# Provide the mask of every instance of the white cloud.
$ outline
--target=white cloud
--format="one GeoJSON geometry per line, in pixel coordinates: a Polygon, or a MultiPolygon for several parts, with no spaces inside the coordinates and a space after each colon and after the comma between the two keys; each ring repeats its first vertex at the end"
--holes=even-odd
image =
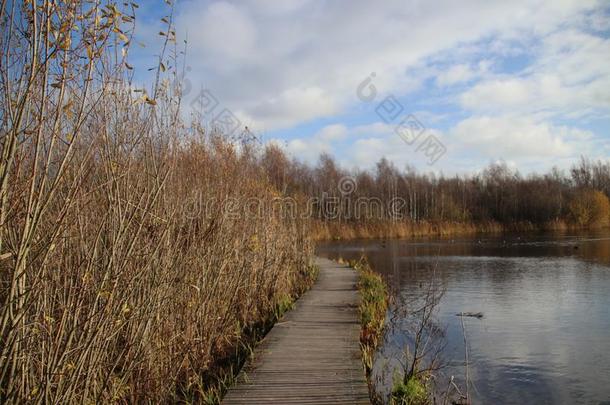
{"type": "Polygon", "coordinates": [[[464,64],[454,66],[446,72],[442,73],[441,75],[437,76],[437,82],[442,85],[449,85],[462,82],[467,81],[473,78],[476,74],[474,70],[469,66],[464,64]]]}
{"type": "Polygon", "coordinates": [[[527,82],[519,79],[509,79],[505,80],[493,80],[479,84],[475,86],[461,96],[461,102],[464,107],[471,109],[487,109],[496,107],[507,108],[511,108],[524,105],[529,101],[531,88],[530,90],[527,82]]]}
{"type": "Polygon", "coordinates": [[[427,171],[438,171],[449,168],[448,163],[443,156],[434,166],[428,165],[428,159],[421,150],[416,149],[428,135],[433,135],[443,142],[447,141],[446,136],[436,130],[427,130],[421,136],[416,143],[408,144],[394,131],[395,127],[381,122],[371,124],[348,127],[343,124],[332,124],[323,128],[313,136],[298,138],[283,142],[277,138],[269,141],[280,146],[292,157],[305,162],[315,164],[318,160],[321,153],[330,153],[336,156],[339,163],[345,167],[352,168],[374,168],[376,163],[384,157],[390,160],[398,167],[403,168],[409,165],[418,165],[425,167],[427,171]]]}
{"type": "Polygon", "coordinates": [[[224,69],[225,64],[232,64],[251,59],[257,37],[257,28],[254,22],[245,10],[230,3],[222,1],[213,3],[199,14],[185,13],[183,21],[190,27],[197,28],[196,41],[190,41],[194,52],[203,52],[223,63],[216,66],[220,69],[224,69]],[[222,36],[218,36],[220,32],[222,36]]]}
{"type": "Polygon", "coordinates": [[[331,153],[332,149],[330,144],[318,139],[295,139],[288,142],[286,148],[289,153],[294,157],[302,161],[311,162],[316,162],[322,153],[331,153]]]}
{"type": "MultiPolygon", "coordinates": [[[[577,0],[524,0],[509,2],[492,2],[480,0],[457,2],[449,0],[407,3],[401,0],[388,0],[382,3],[360,0],[323,2],[300,0],[277,2],[269,0],[258,0],[250,2],[214,2],[186,1],[178,4],[177,27],[189,34],[188,64],[192,66],[191,81],[210,87],[222,103],[263,131],[287,127],[343,111],[358,102],[354,93],[358,84],[373,71],[377,74],[376,84],[381,92],[402,94],[420,86],[431,72],[419,70],[419,76],[407,75],[408,70],[421,65],[422,61],[444,50],[455,49],[490,36],[512,38],[532,32],[540,36],[551,33],[573,16],[595,7],[596,2],[577,0]]],[[[475,66],[468,67],[458,61],[457,66],[440,75],[439,82],[447,85],[472,79],[476,74],[475,66]]]]}
{"type": "MultiPolygon", "coordinates": [[[[187,65],[192,68],[187,77],[195,90],[202,86],[211,89],[223,108],[230,108],[255,133],[286,129],[321,118],[338,123],[300,133],[300,139],[276,140],[294,156],[314,163],[321,152],[335,153],[344,164],[370,166],[383,156],[395,161],[398,167],[411,163],[427,169],[426,161],[396,135],[391,124],[370,122],[374,107],[357,99],[356,87],[374,71],[379,100],[389,93],[405,98],[406,112],[413,113],[431,132],[439,135],[448,148],[447,154],[433,168],[448,172],[471,171],[501,157],[523,168],[568,161],[582,154],[610,157],[610,143],[606,135],[581,129],[599,127],[599,120],[589,128],[590,121],[610,118],[610,44],[607,5],[599,0],[518,0],[510,2],[491,2],[483,0],[421,2],[348,0],[319,1],[309,0],[259,0],[241,1],[185,0],[176,4],[176,23],[179,33],[188,33],[187,65]],[[415,98],[417,105],[406,105],[415,98]]],[[[158,24],[139,25],[140,36],[158,37],[158,24]]],[[[152,43],[146,49],[158,49],[152,43]]],[[[140,10],[152,7],[145,3],[140,10]]]]}
{"type": "Polygon", "coordinates": [[[362,125],[358,125],[351,129],[350,133],[355,136],[364,136],[383,135],[387,135],[393,132],[394,127],[388,124],[381,122],[375,122],[371,124],[362,125]]]}
{"type": "Polygon", "coordinates": [[[607,116],[610,109],[610,95],[602,89],[610,88],[610,47],[610,40],[570,29],[550,34],[542,39],[532,63],[523,71],[511,76],[504,74],[489,77],[464,92],[460,97],[460,102],[463,107],[476,113],[494,113],[501,114],[509,111],[513,114],[527,114],[545,112],[547,117],[556,116],[578,118],[593,114],[607,116]]]}
{"type": "Polygon", "coordinates": [[[292,157],[305,162],[316,163],[321,153],[333,153],[336,142],[343,140],[350,134],[348,128],[341,124],[332,124],[324,127],[313,136],[304,138],[296,138],[288,141],[284,141],[280,139],[272,139],[268,141],[281,147],[292,157]]]}
{"type": "Polygon", "coordinates": [[[344,125],[340,124],[332,124],[334,125],[329,125],[320,130],[316,136],[323,140],[329,141],[333,141],[345,139],[347,135],[347,129],[344,125]]]}
{"type": "Polygon", "coordinates": [[[312,0],[282,0],[280,3],[276,0],[249,0],[252,5],[252,9],[259,14],[275,16],[284,16],[287,14],[293,13],[299,10],[312,0]]]}
{"type": "Polygon", "coordinates": [[[244,115],[249,116],[254,120],[255,125],[261,126],[282,127],[286,127],[292,124],[302,122],[321,117],[326,117],[338,112],[338,108],[336,99],[319,87],[309,87],[307,88],[291,88],[284,91],[277,96],[270,97],[252,105],[244,115]]]}
{"type": "Polygon", "coordinates": [[[471,80],[477,74],[469,65],[465,64],[459,64],[453,66],[447,70],[441,73],[436,77],[436,81],[439,86],[446,86],[471,80]]]}
{"type": "MultiPolygon", "coordinates": [[[[297,138],[282,144],[284,148],[291,156],[303,161],[315,164],[321,153],[330,153],[336,156],[340,164],[348,168],[373,168],[381,158],[387,158],[400,168],[417,167],[424,171],[443,172],[447,174],[458,173],[475,173],[481,170],[490,162],[505,161],[522,172],[545,171],[555,166],[566,168],[575,162],[581,154],[595,158],[607,158],[610,150],[604,141],[589,131],[563,125],[554,125],[535,116],[514,117],[510,116],[477,116],[464,119],[446,132],[431,128],[427,129],[411,146],[394,132],[395,127],[381,122],[350,127],[343,124],[334,124],[324,127],[313,136],[297,138]],[[429,134],[435,136],[446,148],[446,153],[433,165],[428,165],[428,159],[418,147],[429,134]]],[[[278,139],[272,142],[282,143],[278,139]]]]}
{"type": "Polygon", "coordinates": [[[577,148],[583,151],[583,146],[579,142],[590,139],[594,136],[589,132],[563,126],[557,127],[544,122],[538,122],[530,117],[517,118],[508,116],[496,117],[480,116],[466,119],[462,121],[451,130],[451,135],[471,154],[481,154],[485,157],[495,159],[500,158],[517,160],[521,161],[533,158],[557,158],[577,155],[577,148]]]}

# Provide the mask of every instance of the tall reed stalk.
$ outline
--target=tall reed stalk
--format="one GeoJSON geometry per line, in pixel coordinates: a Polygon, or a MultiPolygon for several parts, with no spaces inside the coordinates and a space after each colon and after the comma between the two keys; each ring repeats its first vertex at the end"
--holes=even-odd
{"type": "Polygon", "coordinates": [[[181,120],[180,94],[168,85],[165,53],[176,38],[168,24],[157,80],[150,91],[134,92],[126,57],[135,23],[135,3],[120,6],[110,1],[0,1],[0,6],[0,124],[0,402],[21,403],[165,402],[204,396],[222,360],[231,354],[239,344],[242,332],[271,316],[279,301],[299,290],[307,269],[310,250],[306,221],[270,209],[262,215],[236,215],[226,210],[227,203],[243,205],[248,201],[270,202],[279,195],[265,176],[255,144],[238,144],[191,126],[181,120]]]}

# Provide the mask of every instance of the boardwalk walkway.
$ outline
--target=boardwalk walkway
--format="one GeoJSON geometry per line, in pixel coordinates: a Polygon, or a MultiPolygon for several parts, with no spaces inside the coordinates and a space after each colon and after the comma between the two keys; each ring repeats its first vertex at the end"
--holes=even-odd
{"type": "Polygon", "coordinates": [[[320,268],[319,278],[313,287],[298,300],[295,309],[289,312],[276,324],[256,350],[253,363],[246,366],[238,378],[238,382],[225,396],[222,404],[369,404],[369,395],[359,349],[359,324],[357,311],[358,295],[356,288],[357,272],[329,260],[318,258],[316,263],[320,268]]]}

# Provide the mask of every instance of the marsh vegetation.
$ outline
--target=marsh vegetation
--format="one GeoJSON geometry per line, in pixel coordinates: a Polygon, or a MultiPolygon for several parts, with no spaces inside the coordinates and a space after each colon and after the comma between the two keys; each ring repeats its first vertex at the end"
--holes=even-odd
{"type": "Polygon", "coordinates": [[[22,403],[162,402],[216,400],[219,383],[232,373],[235,360],[255,335],[311,282],[308,230],[305,221],[272,211],[246,220],[225,214],[225,201],[270,200],[279,194],[266,177],[257,146],[246,139],[228,139],[217,132],[205,130],[195,122],[184,123],[180,109],[180,85],[171,85],[179,71],[174,31],[169,18],[162,34],[167,40],[160,54],[156,80],[147,89],[136,87],[127,57],[135,24],[136,3],[117,5],[111,2],[4,1],[0,3],[0,90],[1,98],[0,179],[0,402],[22,403]],[[215,201],[205,210],[201,208],[204,201],[215,201]]]}
{"type": "MultiPolygon", "coordinates": [[[[306,164],[274,144],[264,144],[248,129],[233,137],[207,122],[198,111],[184,111],[184,52],[189,46],[176,38],[171,1],[164,14],[158,60],[147,83],[140,84],[128,59],[136,30],[138,3],[105,1],[2,0],[0,10],[0,403],[217,402],[253,344],[316,278],[311,263],[313,240],[384,236],[440,235],[508,230],[599,228],[610,223],[610,164],[584,159],[567,173],[557,170],[542,175],[523,175],[504,164],[492,164],[482,173],[469,176],[444,176],[399,169],[383,158],[373,170],[345,170],[330,155],[322,155],[317,165],[306,164]],[[345,190],[340,187],[343,178],[351,178],[355,187],[345,190]],[[404,204],[392,204],[399,196],[404,204]],[[359,197],[369,202],[359,206],[359,197]]],[[[367,292],[362,311],[364,345],[377,346],[386,303],[382,281],[373,273],[363,269],[362,285],[367,292]]],[[[428,369],[417,360],[405,368],[396,390],[417,393],[428,369]]],[[[371,353],[365,351],[365,363],[371,364],[371,353]]],[[[430,320],[430,311],[424,310],[418,313],[430,320]]]]}

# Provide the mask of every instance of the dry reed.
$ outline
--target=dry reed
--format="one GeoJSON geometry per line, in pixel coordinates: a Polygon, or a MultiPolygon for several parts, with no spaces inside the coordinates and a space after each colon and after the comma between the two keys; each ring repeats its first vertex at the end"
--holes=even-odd
{"type": "MultiPolygon", "coordinates": [[[[151,90],[134,93],[126,58],[133,28],[135,5],[128,3],[122,8],[106,1],[2,1],[0,5],[0,50],[1,135],[0,151],[0,401],[14,403],[168,402],[205,399],[220,377],[216,374],[239,348],[244,334],[271,318],[279,304],[301,291],[307,280],[310,248],[305,221],[270,210],[261,216],[235,215],[225,209],[226,205],[254,200],[268,202],[279,195],[266,179],[255,145],[230,141],[217,134],[186,125],[180,118],[180,92],[170,87],[161,74],[168,62],[159,62],[159,78],[151,90]]],[[[173,29],[168,23],[166,47],[172,47],[173,29]]],[[[160,60],[166,61],[164,47],[160,60]]]]}

